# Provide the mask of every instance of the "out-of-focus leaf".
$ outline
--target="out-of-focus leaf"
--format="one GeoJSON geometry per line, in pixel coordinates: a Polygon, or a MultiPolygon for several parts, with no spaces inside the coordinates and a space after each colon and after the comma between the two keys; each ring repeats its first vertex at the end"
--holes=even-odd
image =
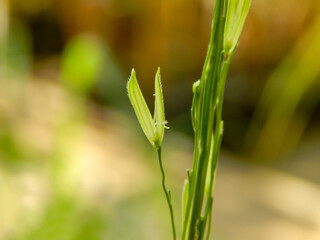
{"type": "Polygon", "coordinates": [[[320,74],[320,47],[319,43],[320,39],[320,17],[319,15],[309,29],[301,38],[293,49],[283,60],[272,74],[266,85],[258,104],[248,130],[245,142],[246,147],[250,150],[254,159],[272,160],[276,158],[282,151],[290,149],[296,145],[304,130],[313,107],[319,99],[319,96],[307,96],[306,94],[316,83],[320,74]],[[310,108],[309,112],[304,112],[303,117],[297,114],[297,109],[302,99],[309,97],[313,100],[309,104],[310,108]]]}
{"type": "Polygon", "coordinates": [[[70,41],[67,45],[64,51],[62,56],[61,69],[61,80],[64,85],[69,89],[80,94],[87,94],[93,87],[99,75],[102,66],[103,60],[103,52],[101,47],[98,41],[94,37],[90,36],[79,36],[70,41]]]}

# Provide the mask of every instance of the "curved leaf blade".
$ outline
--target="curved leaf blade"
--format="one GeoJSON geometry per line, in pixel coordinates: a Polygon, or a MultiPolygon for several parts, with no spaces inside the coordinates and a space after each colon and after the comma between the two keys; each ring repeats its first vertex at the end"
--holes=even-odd
{"type": "Polygon", "coordinates": [[[133,68],[132,71],[131,75],[127,84],[127,87],[128,95],[135,112],[141,127],[146,136],[152,145],[155,146],[155,129],[154,122],[149,109],[145,100],[142,93],[136,78],[136,74],[133,68]]]}
{"type": "Polygon", "coordinates": [[[164,105],[162,87],[161,83],[160,68],[158,68],[155,78],[155,97],[154,118],[155,124],[156,146],[160,146],[162,142],[164,134],[165,124],[167,123],[165,119],[164,105]]]}

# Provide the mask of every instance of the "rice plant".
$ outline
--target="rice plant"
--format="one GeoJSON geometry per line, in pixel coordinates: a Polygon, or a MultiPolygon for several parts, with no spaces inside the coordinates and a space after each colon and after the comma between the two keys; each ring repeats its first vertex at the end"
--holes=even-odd
{"type": "MultiPolygon", "coordinates": [[[[182,223],[181,240],[209,239],[211,231],[211,227],[213,196],[213,191],[218,158],[223,132],[222,108],[224,88],[228,69],[233,55],[238,45],[240,36],[250,5],[250,0],[216,0],[212,22],[210,42],[201,77],[198,81],[193,84],[193,98],[191,110],[191,115],[194,134],[194,150],[193,165],[191,170],[187,170],[187,178],[184,185],[182,200],[182,223]]],[[[164,107],[160,75],[160,69],[157,70],[155,81],[155,106],[154,117],[152,117],[138,84],[135,71],[133,69],[127,85],[128,93],[131,102],[143,131],[157,153],[162,176],[162,186],[167,200],[171,218],[173,240],[177,239],[173,209],[170,191],[166,186],[164,173],[161,156],[161,147],[166,123],[164,111],[164,107]]]]}

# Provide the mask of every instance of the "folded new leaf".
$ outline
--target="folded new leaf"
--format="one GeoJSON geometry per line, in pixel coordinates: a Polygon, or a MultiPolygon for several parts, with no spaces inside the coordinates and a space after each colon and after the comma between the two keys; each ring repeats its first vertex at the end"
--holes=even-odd
{"type": "Polygon", "coordinates": [[[127,84],[128,95],[137,117],[141,127],[147,138],[155,149],[161,146],[163,138],[165,125],[167,122],[165,121],[164,106],[160,75],[160,68],[158,68],[155,79],[155,95],[154,118],[152,118],[150,111],[147,105],[137,81],[136,76],[134,69],[132,71],[131,75],[127,84]]]}
{"type": "Polygon", "coordinates": [[[244,23],[250,7],[251,0],[228,0],[227,2],[226,15],[225,31],[224,38],[224,49],[227,55],[231,54],[237,46],[244,23]]]}

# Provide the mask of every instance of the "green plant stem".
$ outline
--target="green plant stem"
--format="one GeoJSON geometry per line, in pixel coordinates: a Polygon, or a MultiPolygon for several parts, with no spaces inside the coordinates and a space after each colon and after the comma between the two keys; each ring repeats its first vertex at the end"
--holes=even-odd
{"type": "MultiPolygon", "coordinates": [[[[182,238],[180,239],[184,240],[187,231],[188,217],[190,213],[191,207],[193,188],[194,190],[194,174],[193,170],[196,169],[198,156],[197,154],[198,152],[198,144],[194,144],[194,149],[193,164],[192,169],[191,171],[187,171],[188,174],[189,186],[188,198],[186,208],[186,212],[183,220],[182,231],[182,238]]],[[[191,111],[192,122],[194,133],[194,138],[195,138],[194,142],[197,143],[198,141],[198,137],[199,135],[197,130],[198,120],[199,99],[199,89],[197,89],[194,93],[194,94],[191,111]]],[[[206,58],[206,63],[208,60],[208,58],[206,58]]]]}
{"type": "Polygon", "coordinates": [[[211,215],[212,208],[213,198],[212,198],[215,181],[216,170],[217,166],[217,162],[221,144],[223,132],[222,111],[223,100],[224,90],[227,74],[229,67],[231,59],[235,51],[235,48],[231,54],[224,59],[221,69],[221,77],[219,82],[216,97],[217,95],[217,103],[215,121],[214,147],[212,155],[212,161],[210,170],[212,174],[211,176],[209,189],[210,191],[204,214],[204,219],[208,219],[207,227],[207,232],[206,239],[208,240],[210,235],[211,230],[211,226],[212,214],[211,215]]]}
{"type": "Polygon", "coordinates": [[[171,196],[170,190],[166,188],[165,181],[165,175],[162,162],[161,153],[161,147],[158,147],[157,150],[158,158],[161,172],[162,176],[162,187],[165,194],[169,209],[170,213],[171,221],[172,230],[173,234],[173,239],[176,240],[176,232],[175,227],[174,214],[172,205],[171,196]]]}
{"type": "Polygon", "coordinates": [[[250,1],[242,2],[227,0],[216,0],[212,24],[210,42],[200,82],[194,83],[193,88],[194,96],[191,110],[192,122],[195,135],[193,166],[190,174],[188,174],[189,188],[188,198],[183,198],[183,203],[185,204],[182,234],[182,240],[198,240],[209,239],[210,235],[212,216],[213,194],[217,164],[223,133],[222,109],[224,90],[227,73],[230,63],[232,57],[238,44],[234,44],[238,35],[232,39],[232,48],[229,48],[224,38],[226,34],[230,35],[230,31],[238,31],[241,24],[236,21],[237,14],[242,14],[243,22],[245,17],[247,8],[250,1]],[[226,26],[226,13],[229,21],[226,26]],[[230,22],[235,25],[230,26],[230,22]]]}
{"type": "Polygon", "coordinates": [[[203,74],[201,78],[200,91],[200,97],[199,118],[199,122],[196,127],[199,131],[199,141],[194,143],[198,145],[197,164],[196,169],[192,169],[196,173],[192,178],[194,186],[193,198],[193,202],[186,231],[188,231],[187,235],[189,240],[200,239],[203,234],[201,232],[204,228],[206,221],[207,220],[200,216],[203,209],[205,191],[204,193],[208,163],[210,158],[210,149],[212,142],[212,136],[215,113],[216,95],[217,85],[220,78],[222,57],[224,22],[223,12],[224,4],[224,0],[218,0],[216,3],[212,27],[213,35],[210,42],[208,54],[203,74]]]}

